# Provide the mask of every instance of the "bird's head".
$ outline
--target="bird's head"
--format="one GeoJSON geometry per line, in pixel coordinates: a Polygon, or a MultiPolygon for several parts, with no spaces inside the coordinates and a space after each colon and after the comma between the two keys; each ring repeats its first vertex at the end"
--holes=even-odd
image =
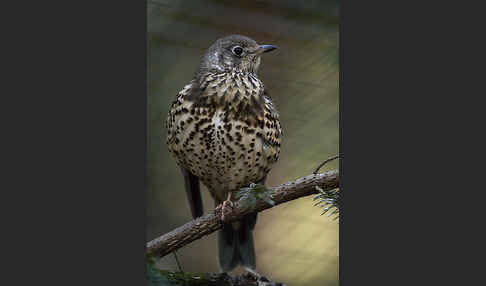
{"type": "Polygon", "coordinates": [[[223,72],[227,72],[233,70],[241,72],[257,74],[260,63],[260,55],[278,48],[273,45],[260,45],[252,39],[241,35],[231,35],[226,37],[218,39],[214,44],[210,46],[203,58],[198,73],[199,74],[207,72],[214,72],[218,73],[223,72]]]}

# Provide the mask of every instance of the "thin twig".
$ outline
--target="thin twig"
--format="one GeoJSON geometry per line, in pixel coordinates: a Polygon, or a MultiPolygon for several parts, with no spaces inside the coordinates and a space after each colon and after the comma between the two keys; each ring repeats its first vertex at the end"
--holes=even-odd
{"type": "Polygon", "coordinates": [[[178,259],[177,253],[178,252],[174,250],[174,252],[173,252],[178,268],[180,272],[183,272],[182,268],[178,259]]]}
{"type": "Polygon", "coordinates": [[[314,170],[313,174],[317,174],[317,173],[321,167],[322,167],[327,163],[336,159],[339,158],[339,155],[336,155],[327,159],[319,165],[315,171],[314,170]]]}

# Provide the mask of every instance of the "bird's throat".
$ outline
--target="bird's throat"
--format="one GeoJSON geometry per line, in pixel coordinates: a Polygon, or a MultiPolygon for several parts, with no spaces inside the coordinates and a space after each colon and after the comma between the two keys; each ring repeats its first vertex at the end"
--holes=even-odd
{"type": "Polygon", "coordinates": [[[236,117],[247,116],[261,116],[265,102],[263,98],[264,87],[262,82],[254,75],[250,73],[246,73],[235,71],[221,73],[208,73],[203,75],[199,83],[200,92],[198,98],[194,98],[194,104],[197,106],[206,107],[210,106],[214,108],[220,108],[236,117]]]}

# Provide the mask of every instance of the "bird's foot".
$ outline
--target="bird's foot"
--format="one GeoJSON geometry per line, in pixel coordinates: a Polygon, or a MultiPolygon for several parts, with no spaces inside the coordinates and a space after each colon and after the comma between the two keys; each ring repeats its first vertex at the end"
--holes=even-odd
{"type": "Polygon", "coordinates": [[[252,280],[256,282],[256,285],[261,286],[284,286],[284,284],[271,281],[266,277],[260,274],[253,269],[246,267],[245,268],[246,272],[247,270],[246,276],[252,280]]]}
{"type": "Polygon", "coordinates": [[[232,211],[234,206],[232,201],[230,200],[226,200],[221,204],[216,207],[216,212],[220,214],[220,218],[224,223],[228,217],[227,217],[232,211]]]}
{"type": "Polygon", "coordinates": [[[255,281],[256,280],[259,280],[263,278],[264,278],[264,280],[269,280],[265,278],[267,277],[265,277],[263,276],[253,269],[249,268],[250,267],[245,267],[246,272],[247,270],[247,275],[253,277],[255,281]]]}

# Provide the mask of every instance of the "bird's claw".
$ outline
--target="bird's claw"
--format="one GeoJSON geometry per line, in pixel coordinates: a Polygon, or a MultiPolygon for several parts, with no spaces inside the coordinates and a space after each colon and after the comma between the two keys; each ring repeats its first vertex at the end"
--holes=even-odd
{"type": "Polygon", "coordinates": [[[228,215],[232,212],[234,204],[233,203],[233,202],[229,200],[226,200],[221,204],[216,207],[216,212],[220,213],[220,217],[223,222],[226,221],[228,215]]]}
{"type": "Polygon", "coordinates": [[[247,272],[247,276],[252,277],[254,280],[258,281],[262,279],[267,281],[269,280],[265,277],[259,274],[259,273],[252,269],[245,267],[245,268],[247,272]]]}
{"type": "Polygon", "coordinates": [[[284,284],[271,281],[266,277],[260,274],[251,268],[245,267],[245,268],[247,271],[246,276],[250,279],[256,282],[256,285],[261,286],[285,286],[284,284]]]}

